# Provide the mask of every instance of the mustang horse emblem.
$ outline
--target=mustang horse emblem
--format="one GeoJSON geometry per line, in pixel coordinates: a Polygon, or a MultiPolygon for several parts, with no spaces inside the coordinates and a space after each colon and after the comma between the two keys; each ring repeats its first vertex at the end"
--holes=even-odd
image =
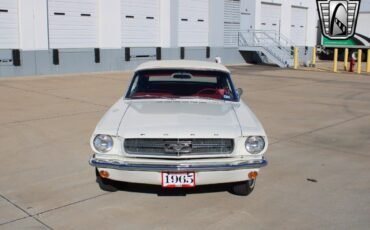
{"type": "Polygon", "coordinates": [[[179,141],[177,142],[166,142],[164,148],[165,152],[170,153],[190,153],[192,150],[192,142],[190,141],[179,141]]]}

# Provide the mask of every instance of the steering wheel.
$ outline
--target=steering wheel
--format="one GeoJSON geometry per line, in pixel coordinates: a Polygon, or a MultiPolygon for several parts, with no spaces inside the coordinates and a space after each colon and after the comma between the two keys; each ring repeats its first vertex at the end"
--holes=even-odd
{"type": "Polygon", "coordinates": [[[219,95],[218,89],[212,88],[206,88],[199,90],[196,94],[198,95],[202,93],[207,94],[217,94],[219,95]]]}

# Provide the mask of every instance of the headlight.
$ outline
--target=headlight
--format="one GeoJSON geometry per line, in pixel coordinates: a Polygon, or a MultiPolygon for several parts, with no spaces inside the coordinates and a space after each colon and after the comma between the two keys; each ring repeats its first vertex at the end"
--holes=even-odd
{"type": "Polygon", "coordinates": [[[263,150],[265,146],[265,142],[263,138],[264,137],[256,136],[250,136],[252,137],[248,137],[245,143],[245,146],[247,151],[252,154],[257,154],[263,151],[263,150]]]}
{"type": "Polygon", "coordinates": [[[104,153],[108,152],[112,149],[113,145],[113,139],[108,135],[97,135],[94,139],[93,144],[95,149],[99,152],[104,153]]]}

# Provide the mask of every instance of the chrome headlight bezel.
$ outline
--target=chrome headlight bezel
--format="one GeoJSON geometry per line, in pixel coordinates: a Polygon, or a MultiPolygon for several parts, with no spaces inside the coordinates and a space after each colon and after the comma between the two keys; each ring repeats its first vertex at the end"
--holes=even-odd
{"type": "Polygon", "coordinates": [[[248,153],[253,154],[259,154],[265,149],[266,143],[264,137],[260,136],[251,136],[247,138],[245,142],[245,148],[248,153]]]}
{"type": "Polygon", "coordinates": [[[100,134],[99,134],[95,136],[93,140],[93,146],[96,151],[100,153],[106,153],[112,150],[113,148],[114,142],[112,137],[108,135],[100,134]]]}

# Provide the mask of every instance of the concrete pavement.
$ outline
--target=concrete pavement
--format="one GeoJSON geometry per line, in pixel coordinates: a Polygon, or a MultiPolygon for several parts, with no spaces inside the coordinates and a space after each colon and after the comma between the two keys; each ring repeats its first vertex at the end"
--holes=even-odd
{"type": "Polygon", "coordinates": [[[0,229],[160,229],[369,229],[370,222],[370,75],[338,74],[318,72],[285,70],[263,66],[236,66],[231,68],[237,86],[244,89],[243,99],[247,102],[265,127],[271,143],[267,156],[270,164],[261,171],[255,191],[249,197],[240,197],[229,194],[223,186],[209,186],[192,190],[187,194],[161,191],[158,187],[142,185],[131,185],[123,190],[113,193],[107,193],[100,190],[95,182],[94,172],[87,162],[90,155],[89,138],[98,121],[104,113],[125,91],[131,77],[129,73],[92,74],[45,77],[11,78],[0,80],[0,153],[2,166],[0,170],[0,229]]]}

